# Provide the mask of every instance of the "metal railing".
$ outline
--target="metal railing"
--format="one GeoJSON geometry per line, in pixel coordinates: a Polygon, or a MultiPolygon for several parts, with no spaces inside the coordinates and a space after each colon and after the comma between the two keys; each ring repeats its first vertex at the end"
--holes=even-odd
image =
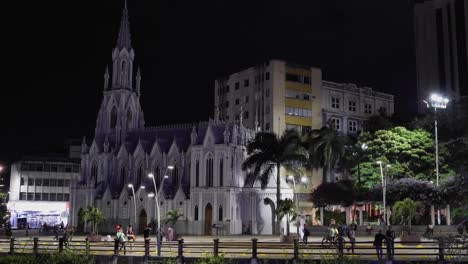
{"type": "MultiPolygon", "coordinates": [[[[187,257],[192,258],[206,257],[212,255],[217,256],[222,255],[227,258],[238,259],[319,259],[333,257],[354,257],[364,260],[374,260],[378,258],[373,241],[355,241],[353,251],[349,241],[340,244],[336,243],[331,243],[324,245],[320,242],[310,242],[306,245],[296,239],[291,243],[273,242],[261,242],[254,238],[250,241],[237,242],[231,241],[224,242],[218,238],[213,239],[213,242],[186,242],[181,237],[178,241],[168,242],[163,242],[161,250],[161,256],[175,258],[182,260],[187,257]]],[[[149,240],[131,242],[127,241],[123,247],[118,240],[110,241],[91,242],[87,239],[83,241],[64,241],[63,237],[58,240],[40,240],[37,236],[28,240],[16,240],[15,238],[0,240],[0,253],[17,254],[50,254],[57,253],[67,250],[71,250],[75,253],[80,254],[123,256],[141,256],[148,257],[157,255],[156,243],[149,240]]],[[[389,250],[389,245],[384,243],[382,247],[383,253],[382,259],[443,261],[463,260],[468,261],[468,241],[464,239],[443,239],[438,241],[406,242],[402,244],[396,241],[393,245],[394,251],[389,250]]]]}

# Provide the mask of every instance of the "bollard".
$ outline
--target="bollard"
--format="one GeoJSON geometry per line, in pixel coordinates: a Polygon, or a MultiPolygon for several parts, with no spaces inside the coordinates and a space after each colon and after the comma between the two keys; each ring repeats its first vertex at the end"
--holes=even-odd
{"type": "Polygon", "coordinates": [[[37,255],[39,254],[38,249],[38,242],[39,238],[38,237],[34,237],[33,240],[33,252],[36,256],[37,255]]]}
{"type": "Polygon", "coordinates": [[[10,249],[9,254],[12,255],[14,254],[14,244],[15,240],[14,237],[11,237],[10,240],[10,249]]]}
{"type": "Polygon", "coordinates": [[[143,256],[148,257],[149,257],[150,253],[149,255],[150,249],[150,239],[145,239],[144,243],[145,251],[145,255],[143,256]]]}
{"type": "Polygon", "coordinates": [[[444,241],[440,240],[442,241],[439,241],[439,248],[438,263],[445,263],[444,254],[444,241]]]}
{"type": "Polygon", "coordinates": [[[90,250],[90,244],[89,239],[87,236],[85,240],[86,249],[86,253],[89,254],[90,250]]]}
{"type": "Polygon", "coordinates": [[[59,240],[59,253],[62,253],[63,252],[63,248],[64,242],[63,237],[60,237],[59,240]]]}
{"type": "Polygon", "coordinates": [[[219,252],[219,238],[212,239],[214,240],[214,255],[215,257],[218,256],[219,252]]]}
{"type": "Polygon", "coordinates": [[[256,261],[257,259],[257,245],[258,239],[256,238],[252,238],[252,261],[256,261]]]}
{"type": "Polygon", "coordinates": [[[178,255],[177,262],[178,264],[182,264],[184,263],[183,248],[184,240],[183,238],[179,238],[178,241],[178,255]]]}
{"type": "Polygon", "coordinates": [[[294,254],[293,261],[296,260],[300,259],[299,258],[298,242],[298,239],[296,238],[295,237],[293,241],[294,243],[294,254]]]}
{"type": "Polygon", "coordinates": [[[116,239],[114,241],[114,255],[118,255],[119,253],[119,241],[120,240],[116,239]]]}

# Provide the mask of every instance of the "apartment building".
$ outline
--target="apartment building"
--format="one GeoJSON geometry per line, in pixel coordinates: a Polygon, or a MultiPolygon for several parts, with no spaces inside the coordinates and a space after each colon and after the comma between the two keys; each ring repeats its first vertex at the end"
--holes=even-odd
{"type": "Polygon", "coordinates": [[[241,121],[243,126],[251,129],[281,133],[287,129],[295,129],[302,133],[322,126],[321,107],[321,89],[322,78],[321,70],[316,68],[298,65],[279,60],[270,60],[265,63],[246,69],[215,81],[215,95],[216,119],[228,121],[241,121]]]}
{"type": "Polygon", "coordinates": [[[374,91],[369,87],[359,87],[354,84],[338,83],[327,81],[322,81],[322,121],[324,125],[330,122],[336,129],[344,134],[351,135],[356,135],[365,129],[366,121],[372,116],[382,114],[389,116],[393,115],[394,111],[394,96],[389,94],[374,91]]]}

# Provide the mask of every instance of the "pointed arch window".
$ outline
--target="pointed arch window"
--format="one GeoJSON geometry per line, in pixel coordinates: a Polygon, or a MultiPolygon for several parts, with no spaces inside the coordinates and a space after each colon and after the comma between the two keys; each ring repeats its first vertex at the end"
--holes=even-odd
{"type": "Polygon", "coordinates": [[[117,123],[117,109],[115,105],[112,108],[110,118],[110,128],[113,129],[116,127],[117,123]]]}
{"type": "Polygon", "coordinates": [[[195,175],[196,173],[195,178],[195,187],[199,187],[199,177],[200,167],[199,160],[197,160],[196,162],[195,175]]]}
{"type": "Polygon", "coordinates": [[[140,163],[140,165],[137,170],[135,184],[137,185],[135,186],[140,186],[142,180],[143,174],[143,167],[140,163]]]}
{"type": "Polygon", "coordinates": [[[124,166],[122,166],[120,172],[120,183],[124,184],[123,183],[125,182],[126,178],[126,167],[124,166]]]}
{"type": "Polygon", "coordinates": [[[157,165],[154,171],[156,184],[157,186],[157,188],[159,188],[161,184],[161,174],[159,165],[157,165]]]}
{"type": "Polygon", "coordinates": [[[132,122],[132,112],[130,108],[127,111],[127,121],[126,128],[129,129],[133,126],[131,126],[132,122]]]}
{"type": "Polygon", "coordinates": [[[179,183],[178,172],[178,167],[176,166],[175,165],[173,170],[171,170],[172,177],[171,175],[172,181],[172,185],[175,187],[177,187],[179,183]]]}
{"type": "Polygon", "coordinates": [[[219,164],[219,186],[221,186],[222,188],[223,184],[223,177],[224,179],[223,172],[223,158],[221,158],[219,164]]]}
{"type": "Polygon", "coordinates": [[[221,221],[219,222],[223,221],[223,210],[222,205],[220,205],[218,211],[218,221],[221,221]]]}
{"type": "Polygon", "coordinates": [[[194,209],[194,221],[198,221],[199,219],[199,212],[198,205],[196,205],[194,209]]]}
{"type": "Polygon", "coordinates": [[[91,172],[90,183],[94,184],[95,187],[97,184],[98,168],[97,164],[95,163],[94,163],[91,168],[91,172]]]}
{"type": "Polygon", "coordinates": [[[120,81],[121,86],[125,86],[126,74],[126,66],[127,68],[126,62],[124,59],[121,64],[120,81]]]}
{"type": "Polygon", "coordinates": [[[209,187],[213,187],[213,158],[210,156],[209,156],[206,161],[206,186],[209,187]]]}

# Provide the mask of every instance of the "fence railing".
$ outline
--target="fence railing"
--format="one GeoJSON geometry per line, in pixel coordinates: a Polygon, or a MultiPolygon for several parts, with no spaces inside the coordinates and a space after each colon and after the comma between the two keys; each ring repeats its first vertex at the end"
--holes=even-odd
{"type": "MultiPolygon", "coordinates": [[[[329,257],[346,256],[352,256],[365,260],[378,258],[373,241],[355,241],[354,246],[348,241],[341,243],[330,243],[325,245],[321,242],[309,242],[307,245],[294,239],[293,243],[267,242],[259,241],[255,237],[250,241],[223,241],[217,237],[211,242],[186,242],[182,238],[177,241],[162,243],[161,256],[176,258],[182,261],[187,257],[194,258],[212,255],[216,256],[223,255],[227,258],[243,259],[320,259],[329,257]]],[[[49,254],[61,252],[68,249],[78,254],[105,255],[119,256],[123,255],[148,257],[157,255],[156,244],[150,240],[131,242],[126,242],[123,246],[118,240],[110,241],[92,242],[87,239],[83,241],[64,241],[63,237],[58,240],[43,240],[35,237],[28,240],[16,240],[15,238],[0,240],[0,253],[16,254],[20,253],[33,254],[49,254]]],[[[468,260],[468,241],[463,239],[447,239],[438,241],[406,242],[402,245],[399,241],[394,244],[383,244],[382,248],[383,254],[382,258],[392,259],[448,261],[457,260],[468,260]]]]}

